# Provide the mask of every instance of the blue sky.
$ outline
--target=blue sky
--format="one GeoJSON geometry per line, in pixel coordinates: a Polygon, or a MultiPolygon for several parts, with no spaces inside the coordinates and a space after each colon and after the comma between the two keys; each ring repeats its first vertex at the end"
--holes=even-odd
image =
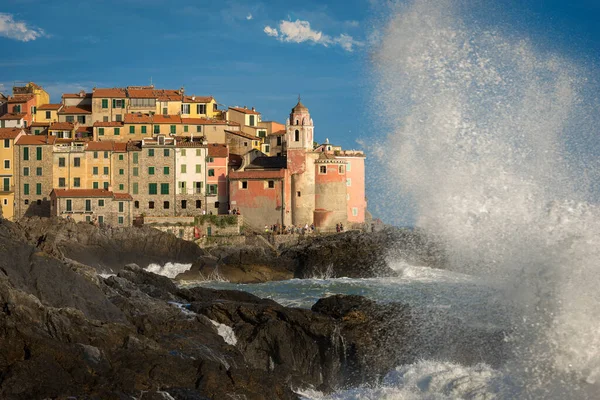
{"type": "MultiPolygon", "coordinates": [[[[223,105],[253,106],[263,113],[263,118],[284,122],[299,93],[305,105],[309,107],[316,126],[316,138],[322,142],[326,138],[347,148],[361,148],[357,140],[382,139],[384,125],[375,120],[377,112],[373,108],[371,50],[386,17],[386,0],[304,1],[300,2],[223,0],[217,2],[182,0],[167,2],[163,0],[70,1],[3,0],[0,4],[0,86],[0,91],[9,92],[13,81],[33,81],[44,86],[51,93],[53,103],[60,100],[60,93],[102,87],[149,84],[151,80],[159,88],[177,88],[184,86],[187,94],[212,95],[223,105]]],[[[532,43],[544,51],[552,51],[577,59],[597,69],[600,50],[600,0],[576,0],[567,2],[559,0],[457,0],[467,5],[471,17],[479,23],[498,27],[506,33],[530,38],[532,43]]],[[[370,204],[376,215],[385,215],[386,202],[380,200],[376,184],[367,189],[375,201],[370,204]]],[[[377,174],[374,163],[368,174],[377,174]]]]}

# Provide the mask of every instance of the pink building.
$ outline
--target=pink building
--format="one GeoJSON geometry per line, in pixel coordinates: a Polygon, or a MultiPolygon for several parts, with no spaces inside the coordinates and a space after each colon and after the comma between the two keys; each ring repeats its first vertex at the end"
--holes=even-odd
{"type": "Polygon", "coordinates": [[[207,211],[216,214],[227,214],[228,210],[228,201],[229,197],[227,180],[228,178],[228,161],[229,153],[226,144],[208,144],[208,157],[206,165],[207,174],[206,177],[206,205],[207,211]]]}

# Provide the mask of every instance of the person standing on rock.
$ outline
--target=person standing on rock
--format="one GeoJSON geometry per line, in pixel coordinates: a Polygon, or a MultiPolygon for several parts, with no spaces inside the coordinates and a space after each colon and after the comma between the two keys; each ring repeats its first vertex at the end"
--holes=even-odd
{"type": "Polygon", "coordinates": [[[340,224],[338,224],[340,223],[336,224],[336,232],[339,233],[340,231],[340,224]]]}

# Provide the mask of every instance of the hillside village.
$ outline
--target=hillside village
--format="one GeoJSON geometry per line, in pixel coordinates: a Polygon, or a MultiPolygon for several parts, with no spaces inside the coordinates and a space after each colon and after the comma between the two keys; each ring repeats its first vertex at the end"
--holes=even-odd
{"type": "Polygon", "coordinates": [[[130,226],[150,219],[196,217],[204,215],[240,215],[246,225],[259,229],[265,226],[313,226],[318,231],[333,231],[340,225],[362,229],[366,221],[365,174],[365,155],[362,151],[346,150],[315,137],[315,127],[308,108],[298,99],[285,123],[262,121],[260,111],[245,107],[222,107],[213,96],[188,95],[184,89],[158,89],[153,86],[130,86],[122,88],[93,88],[91,92],[64,93],[59,103],[50,103],[50,95],[40,85],[31,82],[13,88],[12,96],[0,93],[0,148],[1,170],[0,203],[4,218],[17,219],[26,216],[54,216],[110,226],[130,226]]]}

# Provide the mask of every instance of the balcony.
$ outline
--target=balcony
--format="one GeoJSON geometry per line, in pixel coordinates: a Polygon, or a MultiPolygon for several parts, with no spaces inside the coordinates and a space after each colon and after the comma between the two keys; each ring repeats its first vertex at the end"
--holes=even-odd
{"type": "Polygon", "coordinates": [[[0,187],[0,194],[5,194],[14,193],[14,185],[5,186],[3,185],[1,186],[0,187]]]}
{"type": "Polygon", "coordinates": [[[56,153],[60,153],[79,152],[84,152],[84,147],[82,146],[55,146],[53,151],[56,153]]]}

